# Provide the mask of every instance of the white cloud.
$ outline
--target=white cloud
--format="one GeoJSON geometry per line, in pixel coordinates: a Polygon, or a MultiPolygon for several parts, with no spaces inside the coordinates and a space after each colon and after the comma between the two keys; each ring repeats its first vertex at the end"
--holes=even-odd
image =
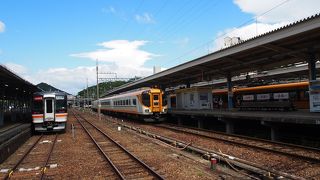
{"type": "Polygon", "coordinates": [[[34,80],[35,79],[30,73],[30,72],[27,67],[25,67],[19,64],[8,62],[10,63],[4,63],[5,66],[14,73],[18,75],[22,78],[32,83],[34,83],[33,79],[34,80]]]}
{"type": "Polygon", "coordinates": [[[272,0],[266,1],[244,0],[234,0],[234,3],[244,12],[252,14],[253,16],[252,18],[257,20],[257,22],[253,22],[250,24],[237,28],[229,28],[218,33],[216,36],[214,44],[213,51],[218,50],[224,47],[224,38],[228,36],[229,37],[239,37],[243,40],[245,40],[264,33],[271,31],[275,29],[286,25],[292,22],[302,19],[320,12],[320,1],[316,0],[307,0],[303,1],[293,0],[272,0]]]}
{"type": "Polygon", "coordinates": [[[306,0],[302,1],[296,0],[270,0],[266,1],[246,0],[234,0],[234,3],[239,6],[240,9],[244,12],[253,14],[255,16],[261,16],[257,18],[259,22],[268,23],[277,23],[285,21],[295,21],[300,19],[314,14],[319,13],[320,1],[318,0],[306,0]]]}
{"type": "Polygon", "coordinates": [[[5,31],[5,25],[1,20],[0,23],[0,33],[5,31]]]}
{"type": "Polygon", "coordinates": [[[249,25],[238,28],[233,28],[227,29],[223,31],[218,33],[217,37],[219,37],[214,41],[214,45],[213,50],[218,50],[222,48],[224,48],[224,39],[226,36],[231,37],[240,37],[241,40],[244,40],[249,39],[260,34],[262,34],[270,31],[274,29],[276,29],[285,25],[289,23],[287,22],[281,22],[283,23],[269,24],[259,23],[249,24],[249,25]]]}
{"type": "MultiPolygon", "coordinates": [[[[143,67],[144,63],[156,55],[139,49],[148,42],[146,41],[138,41],[116,40],[114,41],[110,41],[97,44],[104,48],[89,52],[79,53],[71,55],[72,57],[87,58],[94,61],[99,58],[99,72],[110,72],[117,73],[117,78],[132,78],[136,76],[141,77],[152,75],[152,68],[143,67]]],[[[23,78],[35,84],[42,82],[47,83],[57,88],[73,94],[75,94],[86,87],[86,80],[88,77],[89,86],[96,84],[96,66],[90,66],[86,67],[82,66],[73,68],[55,68],[43,69],[36,72],[29,71],[28,68],[18,64],[10,63],[4,64],[23,78]]],[[[101,78],[114,78],[114,75],[100,75],[101,78]]]]}
{"type": "Polygon", "coordinates": [[[147,24],[153,24],[155,23],[155,19],[154,21],[152,14],[147,13],[143,13],[145,14],[139,15],[140,14],[135,15],[135,18],[137,22],[147,24]]]}
{"type": "MultiPolygon", "coordinates": [[[[29,81],[34,84],[39,84],[37,83],[43,82],[47,83],[57,88],[65,91],[69,93],[75,94],[86,87],[86,79],[88,78],[89,87],[96,84],[96,67],[94,66],[85,67],[83,66],[72,68],[54,68],[44,69],[37,72],[32,72],[28,70],[28,68],[18,64],[10,63],[6,63],[5,65],[21,77],[29,81]]],[[[122,67],[122,68],[114,66],[100,64],[99,67],[99,72],[116,72],[118,78],[131,78],[135,76],[144,77],[152,74],[152,68],[144,68],[142,67],[134,70],[130,68],[126,67],[122,67]]],[[[112,78],[115,76],[109,75],[100,75],[99,78],[112,78]]]]}
{"type": "Polygon", "coordinates": [[[120,67],[141,68],[143,65],[147,60],[149,60],[156,55],[140,49],[141,46],[145,45],[148,41],[138,41],[116,40],[112,40],[114,41],[109,41],[97,44],[105,49],[100,49],[90,52],[71,54],[71,56],[76,57],[83,58],[87,58],[95,61],[97,59],[100,61],[112,63],[120,67]]]}
{"type": "Polygon", "coordinates": [[[116,7],[110,6],[106,8],[102,8],[102,12],[108,14],[110,14],[121,19],[125,21],[127,21],[126,13],[124,11],[114,8],[116,7]]]}
{"type": "Polygon", "coordinates": [[[8,68],[15,73],[17,73],[19,75],[26,75],[28,72],[27,68],[21,65],[13,63],[5,63],[4,65],[8,68]]]}
{"type": "MultiPolygon", "coordinates": [[[[64,68],[55,68],[39,71],[31,77],[36,77],[36,83],[45,82],[70,93],[75,94],[86,87],[86,79],[88,78],[89,87],[96,84],[96,69],[95,65],[90,67],[78,67],[70,69],[64,68]]],[[[146,68],[142,68],[133,70],[133,69],[126,67],[121,67],[123,68],[107,65],[99,65],[99,72],[113,72],[117,73],[117,78],[131,78],[135,76],[146,76],[151,74],[153,70],[146,68]]],[[[100,75],[99,78],[112,78],[115,76],[109,75],[100,75]]]]}
{"type": "Polygon", "coordinates": [[[116,14],[117,13],[116,9],[112,6],[110,6],[106,8],[102,8],[102,12],[107,13],[116,14]]]}

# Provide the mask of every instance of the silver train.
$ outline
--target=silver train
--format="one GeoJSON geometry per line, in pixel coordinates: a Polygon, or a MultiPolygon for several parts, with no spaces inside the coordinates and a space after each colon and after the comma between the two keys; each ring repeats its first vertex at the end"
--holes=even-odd
{"type": "Polygon", "coordinates": [[[68,115],[67,108],[67,96],[65,93],[57,92],[39,92],[33,94],[32,113],[33,125],[34,131],[40,132],[59,131],[65,131],[66,129],[67,119],[68,115]]]}

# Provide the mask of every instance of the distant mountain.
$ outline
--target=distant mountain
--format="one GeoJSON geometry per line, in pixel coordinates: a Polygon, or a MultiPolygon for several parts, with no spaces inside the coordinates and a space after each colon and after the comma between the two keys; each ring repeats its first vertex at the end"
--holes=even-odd
{"type": "Polygon", "coordinates": [[[36,86],[44,91],[55,91],[64,92],[68,94],[70,94],[66,92],[56,88],[46,83],[42,82],[36,85],[36,86]]]}

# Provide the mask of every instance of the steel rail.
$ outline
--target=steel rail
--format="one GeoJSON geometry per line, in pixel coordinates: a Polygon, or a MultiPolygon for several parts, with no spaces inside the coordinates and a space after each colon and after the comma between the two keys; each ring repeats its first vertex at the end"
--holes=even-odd
{"type": "MultiPolygon", "coordinates": [[[[182,132],[197,136],[203,137],[205,138],[212,139],[233,144],[235,144],[252,148],[255,148],[271,152],[282,154],[288,156],[297,158],[305,160],[312,162],[320,163],[320,159],[294,153],[296,151],[290,152],[282,151],[277,149],[265,147],[263,145],[251,144],[247,142],[244,142],[236,141],[236,139],[231,139],[227,137],[226,138],[222,137],[216,137],[199,133],[197,132],[193,132],[186,130],[182,129],[178,129],[181,127],[177,126],[179,128],[174,127],[170,127],[159,125],[155,125],[158,127],[171,130],[177,132],[182,132]]],[[[253,140],[244,136],[245,137],[240,136],[240,137],[233,135],[230,137],[240,138],[247,138],[248,140],[255,141],[261,141],[258,138],[253,140]]],[[[303,147],[299,146],[295,147],[294,145],[291,145],[290,148],[299,148],[300,150],[304,150],[303,147]]],[[[274,142],[270,141],[265,141],[263,140],[260,142],[265,143],[270,143],[270,145],[274,145],[272,143],[274,142]]],[[[201,129],[195,129],[187,127],[183,127],[181,128],[192,129],[198,131],[202,131],[201,129]]],[[[274,143],[277,145],[286,146],[286,144],[274,143]]],[[[221,133],[222,136],[228,136],[227,134],[223,134],[221,133]]],[[[212,132],[208,131],[209,133],[214,133],[216,132],[212,132]]],[[[310,150],[306,148],[305,150],[310,150]]],[[[286,148],[288,147],[284,147],[282,148],[286,148]]],[[[207,132],[207,131],[203,131],[205,132],[207,132]]]]}
{"type": "Polygon", "coordinates": [[[9,172],[5,177],[4,179],[6,180],[10,179],[14,172],[17,168],[23,161],[32,150],[38,143],[43,136],[43,133],[36,141],[27,151],[22,157],[9,172]]]}
{"type": "Polygon", "coordinates": [[[80,115],[78,116],[81,118],[96,129],[97,130],[106,137],[112,142],[115,144],[127,154],[132,158],[138,162],[140,164],[150,173],[158,179],[165,179],[162,176],[152,169],[146,164],[131,153],[121,145],[110,137],[110,136],[105,133],[99,128],[97,126],[90,122],[80,115]]]}
{"type": "Polygon", "coordinates": [[[311,147],[295,144],[287,143],[283,142],[275,141],[259,138],[242,135],[234,134],[230,134],[218,131],[203,129],[199,128],[191,127],[180,125],[178,125],[170,123],[166,123],[166,124],[171,125],[173,125],[177,127],[181,127],[195,130],[202,131],[210,133],[214,133],[223,135],[228,136],[239,138],[244,138],[255,141],[254,140],[263,142],[276,144],[285,146],[289,146],[295,148],[300,148],[306,150],[313,151],[317,153],[320,153],[320,149],[319,148],[311,147]]]}
{"type": "Polygon", "coordinates": [[[41,174],[40,179],[42,180],[44,179],[44,175],[46,170],[46,168],[50,159],[52,153],[57,140],[58,135],[56,132],[55,137],[53,143],[53,145],[52,145],[48,155],[45,163],[44,164],[44,165],[41,170],[41,174]]]}
{"type": "Polygon", "coordinates": [[[257,174],[264,175],[266,174],[261,174],[260,170],[261,171],[268,173],[270,173],[278,177],[283,177],[289,179],[303,180],[304,178],[273,169],[272,168],[268,168],[263,165],[262,165],[252,162],[245,160],[232,156],[219,152],[191,145],[188,143],[173,138],[160,135],[146,131],[140,128],[133,127],[128,125],[116,122],[126,128],[145,135],[149,137],[157,139],[167,143],[174,144],[178,145],[179,147],[183,147],[187,150],[193,151],[203,155],[209,155],[209,157],[218,158],[222,160],[223,161],[228,161],[235,165],[244,169],[250,172],[256,173],[257,174]],[[259,170],[250,169],[248,166],[258,169],[259,170]]]}
{"type": "Polygon", "coordinates": [[[98,144],[97,141],[96,141],[88,130],[79,119],[75,114],[73,111],[73,113],[74,115],[77,120],[80,124],[91,139],[100,152],[114,170],[119,178],[123,180],[125,180],[125,177],[124,176],[116,166],[115,166],[111,160],[98,144]]]}

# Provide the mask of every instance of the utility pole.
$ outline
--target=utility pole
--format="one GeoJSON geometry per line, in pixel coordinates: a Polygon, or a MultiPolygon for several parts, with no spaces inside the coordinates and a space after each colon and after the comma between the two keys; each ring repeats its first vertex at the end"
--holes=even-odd
{"type": "Polygon", "coordinates": [[[100,109],[101,105],[99,99],[99,80],[98,73],[99,75],[98,70],[98,58],[96,61],[96,74],[97,86],[96,84],[97,90],[97,94],[98,108],[98,112],[99,122],[101,119],[101,114],[100,109]]]}
{"type": "Polygon", "coordinates": [[[87,108],[89,105],[89,97],[88,84],[88,78],[86,79],[87,81],[87,102],[86,100],[87,104],[87,108]]]}

